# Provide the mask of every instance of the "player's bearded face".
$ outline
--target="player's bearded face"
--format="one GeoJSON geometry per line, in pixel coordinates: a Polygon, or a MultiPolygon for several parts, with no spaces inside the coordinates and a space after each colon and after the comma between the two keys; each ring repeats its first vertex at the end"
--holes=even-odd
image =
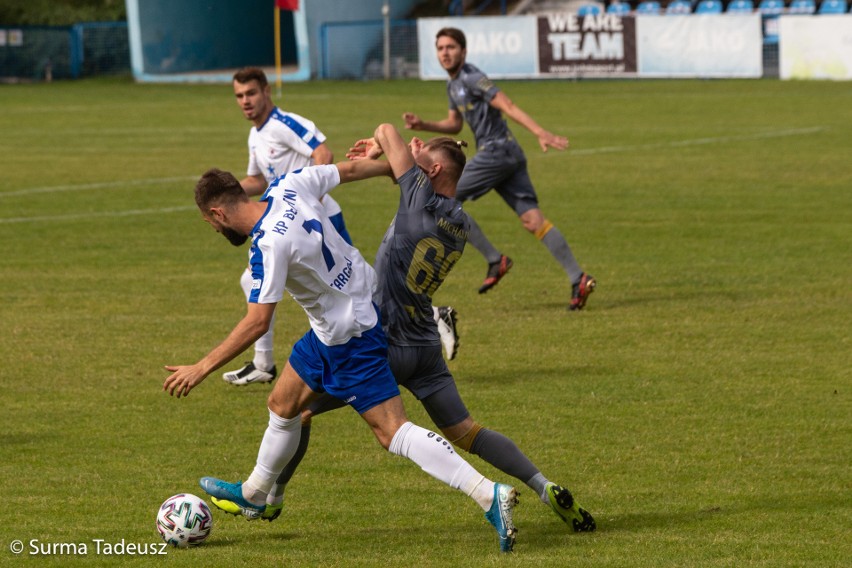
{"type": "Polygon", "coordinates": [[[248,235],[242,234],[230,228],[226,227],[221,227],[219,231],[231,244],[238,247],[244,244],[248,240],[248,235]]]}
{"type": "Polygon", "coordinates": [[[203,220],[206,222],[219,233],[223,235],[233,246],[240,246],[245,243],[248,238],[248,234],[243,234],[227,226],[219,218],[221,215],[212,209],[208,212],[202,214],[203,220]]]}

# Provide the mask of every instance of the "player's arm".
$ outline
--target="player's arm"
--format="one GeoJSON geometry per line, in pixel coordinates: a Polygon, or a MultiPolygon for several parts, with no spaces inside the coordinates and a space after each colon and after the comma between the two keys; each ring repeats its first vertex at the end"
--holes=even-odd
{"type": "Polygon", "coordinates": [[[260,174],[256,174],[258,175],[248,176],[239,182],[245,192],[250,197],[263,194],[267,187],[266,179],[260,174]]]}
{"type": "Polygon", "coordinates": [[[561,150],[565,149],[568,145],[568,141],[566,137],[553,134],[542,127],[524,111],[510,100],[502,91],[498,91],[490,102],[491,106],[501,111],[503,114],[524,127],[537,137],[539,143],[542,151],[546,152],[549,146],[561,150]]]}
{"type": "Polygon", "coordinates": [[[180,366],[166,365],[165,369],[173,373],[164,381],[163,390],[174,396],[187,396],[192,389],[199,384],[212,372],[231,360],[257,341],[269,328],[276,305],[275,303],[268,304],[248,303],[247,313],[232,331],[225,340],[194,365],[180,366]]]}
{"type": "Polygon", "coordinates": [[[393,125],[385,123],[378,126],[374,133],[374,141],[387,157],[388,162],[396,180],[415,165],[414,159],[409,148],[397,130],[393,125]]]}
{"type": "Polygon", "coordinates": [[[311,155],[314,165],[323,165],[332,164],[334,160],[332,152],[325,142],[324,142],[317,146],[311,155]]]}
{"type": "Polygon", "coordinates": [[[439,121],[424,121],[418,115],[411,113],[404,113],[403,118],[406,129],[428,131],[449,134],[457,134],[462,130],[463,124],[463,116],[455,109],[449,109],[447,118],[439,121]]]}
{"type": "MultiPolygon", "coordinates": [[[[350,149],[346,156],[352,161],[375,161],[384,154],[387,158],[394,178],[397,179],[414,166],[415,162],[410,149],[394,126],[385,122],[377,127],[372,138],[358,140],[350,149]]],[[[413,138],[412,143],[418,143],[421,147],[424,143],[417,138],[413,138]]]]}
{"type": "Polygon", "coordinates": [[[351,161],[341,162],[335,164],[339,172],[341,184],[381,176],[391,176],[392,172],[390,164],[383,160],[367,159],[351,161]]]}

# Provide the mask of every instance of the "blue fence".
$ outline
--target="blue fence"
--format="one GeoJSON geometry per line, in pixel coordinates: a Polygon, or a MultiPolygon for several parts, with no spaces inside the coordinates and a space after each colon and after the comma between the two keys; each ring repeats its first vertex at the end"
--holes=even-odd
{"type": "MultiPolygon", "coordinates": [[[[369,20],[365,21],[328,22],[321,25],[320,29],[321,55],[320,78],[329,79],[375,79],[383,77],[384,54],[384,22],[380,20],[369,20]]],[[[414,77],[418,76],[417,31],[416,20],[390,20],[390,75],[395,78],[414,77]]]]}
{"type": "Polygon", "coordinates": [[[17,27],[7,26],[0,27],[0,78],[30,80],[77,78],[97,75],[130,73],[130,57],[127,24],[123,22],[107,22],[103,23],[82,23],[64,27],[26,26],[17,27]]]}

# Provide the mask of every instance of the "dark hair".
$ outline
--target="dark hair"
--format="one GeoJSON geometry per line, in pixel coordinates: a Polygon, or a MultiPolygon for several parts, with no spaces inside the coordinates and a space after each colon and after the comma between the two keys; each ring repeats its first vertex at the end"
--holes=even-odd
{"type": "Polygon", "coordinates": [[[238,70],[233,76],[233,80],[241,84],[245,84],[251,81],[257,81],[262,90],[269,84],[265,73],[262,69],[255,67],[245,67],[238,70]]]}
{"type": "Polygon", "coordinates": [[[460,29],[452,27],[444,27],[439,30],[436,35],[436,43],[439,38],[444,36],[449,37],[458,43],[462,49],[466,49],[466,38],[464,33],[460,29]]]}
{"type": "Polygon", "coordinates": [[[203,174],[196,184],[195,189],[195,202],[204,213],[212,206],[228,207],[238,203],[250,200],[239,182],[231,173],[217,168],[211,168],[203,174]]]}
{"type": "Polygon", "coordinates": [[[461,148],[467,147],[466,141],[457,141],[449,137],[439,137],[429,140],[423,147],[431,153],[435,152],[442,160],[445,170],[454,181],[458,181],[466,163],[466,157],[461,148]]]}

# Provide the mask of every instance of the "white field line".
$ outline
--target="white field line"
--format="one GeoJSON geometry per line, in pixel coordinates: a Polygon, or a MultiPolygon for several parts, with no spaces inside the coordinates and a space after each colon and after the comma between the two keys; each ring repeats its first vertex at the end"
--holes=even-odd
{"type": "Polygon", "coordinates": [[[659,143],[634,145],[613,146],[572,150],[568,150],[571,156],[626,152],[638,150],[647,150],[695,146],[733,142],[774,138],[802,135],[813,134],[827,130],[827,127],[817,126],[804,128],[770,131],[761,133],[691,139],[659,143]]]}
{"type": "MultiPolygon", "coordinates": [[[[573,150],[569,151],[572,156],[625,152],[641,150],[683,147],[804,135],[813,134],[827,130],[826,127],[816,126],[796,129],[787,129],[744,135],[700,138],[649,144],[613,146],[573,150]]],[[[194,176],[179,177],[136,180],[42,187],[26,189],[9,192],[0,192],[0,197],[21,196],[68,191],[77,191],[159,183],[168,183],[180,181],[195,180],[194,176]]],[[[0,224],[87,219],[92,218],[125,216],[167,213],[194,210],[194,206],[134,210],[48,216],[8,218],[0,218],[0,224]]],[[[548,154],[538,154],[538,157],[546,157],[548,154]]]]}
{"type": "Polygon", "coordinates": [[[182,181],[197,180],[197,176],[180,176],[182,177],[154,178],[135,180],[102,182],[94,183],[40,187],[24,189],[8,192],[0,192],[0,198],[6,197],[21,196],[60,192],[92,190],[152,184],[169,183],[182,181]]]}
{"type": "Polygon", "coordinates": [[[0,218],[0,225],[5,224],[35,222],[45,222],[75,220],[85,220],[103,217],[122,217],[139,215],[160,214],[197,210],[196,205],[185,206],[161,208],[100,212],[95,212],[75,214],[48,216],[21,217],[15,218],[0,218]]]}

